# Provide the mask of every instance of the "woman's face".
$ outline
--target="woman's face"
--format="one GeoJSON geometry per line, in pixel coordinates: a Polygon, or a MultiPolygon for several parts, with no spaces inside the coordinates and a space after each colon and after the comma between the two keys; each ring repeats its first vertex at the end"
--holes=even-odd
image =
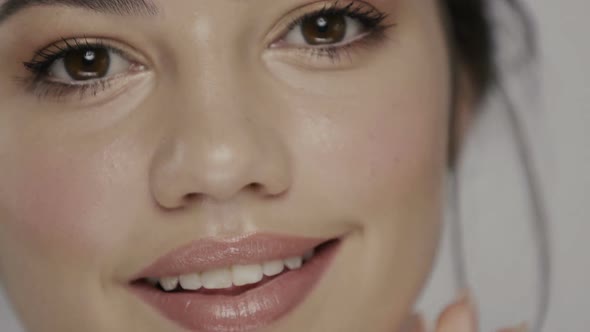
{"type": "Polygon", "coordinates": [[[439,234],[449,118],[450,77],[444,32],[436,0],[375,0],[357,1],[261,0],[87,1],[83,0],[21,1],[0,0],[5,5],[0,22],[0,267],[0,280],[29,331],[244,331],[394,331],[407,317],[430,269],[439,234]],[[300,269],[296,258],[278,266],[276,260],[297,257],[325,242],[300,269]]]}

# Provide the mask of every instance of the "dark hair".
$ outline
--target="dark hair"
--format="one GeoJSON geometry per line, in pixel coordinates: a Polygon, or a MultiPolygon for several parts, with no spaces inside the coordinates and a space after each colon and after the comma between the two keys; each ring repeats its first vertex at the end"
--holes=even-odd
{"type": "Polygon", "coordinates": [[[457,163],[460,137],[457,128],[457,104],[460,92],[459,76],[461,71],[467,73],[473,87],[474,97],[479,101],[490,89],[492,78],[496,72],[493,57],[493,50],[491,26],[488,8],[484,0],[441,0],[439,4],[449,50],[452,92],[450,109],[449,128],[450,138],[448,142],[448,163],[450,168],[454,169],[457,163]]]}
{"type": "MultiPolygon", "coordinates": [[[[548,220],[538,174],[533,164],[531,145],[524,129],[523,120],[517,111],[503,85],[499,65],[495,59],[497,55],[497,43],[493,29],[498,27],[492,25],[490,6],[491,2],[500,3],[498,0],[442,0],[440,4],[446,19],[447,38],[449,38],[454,76],[457,76],[458,65],[467,72],[475,89],[476,96],[480,99],[494,88],[504,101],[510,121],[511,130],[515,138],[520,161],[524,171],[529,192],[539,259],[539,273],[540,281],[536,317],[532,324],[532,331],[540,331],[547,313],[549,302],[551,265],[549,250],[549,242],[548,220]]],[[[452,175],[453,208],[454,219],[451,232],[455,271],[458,286],[462,287],[467,285],[462,234],[459,210],[458,178],[454,171],[456,152],[456,138],[451,134],[450,150],[452,175]]],[[[515,14],[522,33],[520,41],[523,45],[516,59],[511,59],[517,67],[523,66],[535,58],[537,46],[532,22],[526,11],[518,0],[504,0],[500,4],[505,5],[515,14]]],[[[451,130],[453,130],[455,108],[452,104],[451,130]]],[[[454,87],[457,91],[457,78],[455,77],[454,87]]],[[[502,72],[507,70],[503,67],[502,72]]]]}
{"type": "MultiPolygon", "coordinates": [[[[447,17],[447,23],[448,36],[456,62],[465,68],[470,76],[476,92],[479,96],[483,96],[499,79],[498,66],[495,60],[497,48],[496,36],[492,31],[494,27],[491,17],[491,0],[441,0],[441,6],[447,17]]],[[[516,19],[514,23],[518,23],[521,36],[518,42],[524,44],[516,58],[511,59],[517,67],[522,66],[535,58],[536,48],[536,39],[532,23],[529,15],[519,0],[502,0],[501,4],[507,6],[513,13],[516,19]]]]}
{"type": "Polygon", "coordinates": [[[457,61],[466,69],[470,76],[478,94],[483,95],[488,89],[495,73],[495,67],[493,59],[493,45],[491,27],[488,10],[485,0],[443,0],[443,9],[446,13],[447,17],[447,21],[448,37],[455,56],[457,61]]]}

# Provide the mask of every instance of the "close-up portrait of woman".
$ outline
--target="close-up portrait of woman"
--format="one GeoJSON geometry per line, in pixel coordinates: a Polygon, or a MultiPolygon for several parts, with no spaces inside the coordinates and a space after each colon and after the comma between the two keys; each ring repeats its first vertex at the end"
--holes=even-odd
{"type": "MultiPolygon", "coordinates": [[[[522,36],[511,70],[536,62],[535,19],[519,1],[503,0],[0,0],[0,286],[24,332],[194,331],[199,332],[473,332],[480,331],[479,315],[494,314],[494,310],[480,310],[468,276],[464,276],[433,319],[420,313],[416,306],[433,272],[447,224],[460,217],[445,218],[445,209],[459,205],[458,166],[474,122],[486,113],[486,101],[506,90],[498,58],[502,33],[492,7],[501,3],[522,36]]],[[[539,286],[532,315],[523,314],[517,321],[499,321],[493,331],[532,331],[540,328],[548,305],[547,215],[531,150],[516,117],[512,121],[525,191],[529,200],[540,263],[534,277],[539,286]]],[[[454,224],[455,261],[461,260],[460,225],[454,224]]],[[[516,109],[506,92],[500,109],[516,109]]]]}

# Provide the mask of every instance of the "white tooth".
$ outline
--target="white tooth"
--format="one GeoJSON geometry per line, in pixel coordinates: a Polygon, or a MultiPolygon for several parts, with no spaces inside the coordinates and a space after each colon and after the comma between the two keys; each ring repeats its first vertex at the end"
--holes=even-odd
{"type": "Polygon", "coordinates": [[[165,291],[170,291],[174,290],[177,286],[179,281],[178,278],[179,277],[165,277],[160,279],[160,284],[165,291]]]}
{"type": "Polygon", "coordinates": [[[296,256],[298,257],[292,257],[284,260],[285,264],[288,268],[292,270],[295,269],[299,269],[302,265],[302,260],[303,260],[301,256],[296,256]]]}
{"type": "Polygon", "coordinates": [[[259,264],[255,264],[251,265],[236,265],[232,266],[232,274],[233,284],[236,286],[241,286],[249,284],[253,284],[258,282],[262,280],[263,276],[262,266],[259,264]]]}
{"type": "Polygon", "coordinates": [[[280,274],[284,269],[284,264],[283,260],[277,260],[275,261],[265,262],[263,265],[263,271],[264,275],[269,276],[274,276],[280,274]]]}
{"type": "Polygon", "coordinates": [[[201,281],[204,288],[209,289],[217,289],[228,288],[232,286],[232,274],[229,268],[224,268],[220,269],[206,271],[201,273],[201,281]]]}
{"type": "Polygon", "coordinates": [[[181,275],[179,279],[181,287],[186,290],[197,290],[201,288],[202,286],[201,278],[200,274],[196,273],[193,274],[181,275]]]}
{"type": "Polygon", "coordinates": [[[314,249],[312,249],[310,250],[305,253],[304,252],[303,259],[304,261],[308,261],[309,260],[313,257],[315,253],[314,249]]]}

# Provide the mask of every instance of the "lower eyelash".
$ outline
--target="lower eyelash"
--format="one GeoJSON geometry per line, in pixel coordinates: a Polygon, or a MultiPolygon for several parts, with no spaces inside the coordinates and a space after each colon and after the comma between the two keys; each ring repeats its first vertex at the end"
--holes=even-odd
{"type": "Polygon", "coordinates": [[[95,96],[101,92],[108,89],[110,86],[110,80],[98,80],[92,81],[82,84],[69,84],[57,82],[47,82],[43,81],[43,78],[35,77],[35,78],[23,80],[26,90],[30,93],[34,95],[39,99],[43,99],[50,97],[58,100],[78,94],[80,100],[81,100],[89,96],[95,96]]]}
{"type": "Polygon", "coordinates": [[[51,65],[57,60],[64,56],[67,52],[89,47],[100,48],[104,48],[117,54],[124,56],[123,52],[116,48],[109,45],[101,40],[89,41],[87,37],[81,38],[61,39],[65,46],[61,46],[56,43],[36,52],[33,60],[23,63],[26,69],[31,72],[31,76],[20,80],[25,86],[26,90],[41,99],[49,97],[59,100],[77,94],[81,100],[88,96],[94,96],[110,87],[111,79],[98,79],[81,83],[68,83],[52,81],[48,81],[48,71],[51,65]]]}

